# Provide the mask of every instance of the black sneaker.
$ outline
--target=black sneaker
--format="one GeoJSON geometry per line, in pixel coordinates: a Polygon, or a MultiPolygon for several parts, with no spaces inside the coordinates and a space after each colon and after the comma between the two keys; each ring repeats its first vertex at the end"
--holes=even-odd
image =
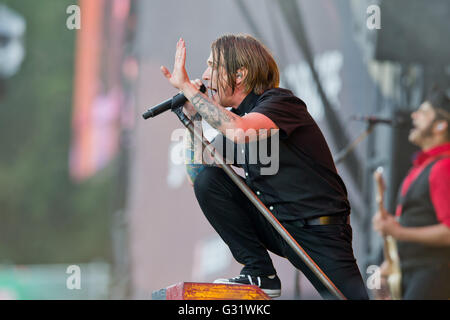
{"type": "Polygon", "coordinates": [[[223,284],[230,284],[251,285],[255,285],[262,289],[262,291],[266,293],[269,297],[273,298],[281,296],[281,282],[277,275],[271,276],[255,276],[240,274],[242,275],[229,279],[218,279],[214,281],[214,283],[223,284]]]}

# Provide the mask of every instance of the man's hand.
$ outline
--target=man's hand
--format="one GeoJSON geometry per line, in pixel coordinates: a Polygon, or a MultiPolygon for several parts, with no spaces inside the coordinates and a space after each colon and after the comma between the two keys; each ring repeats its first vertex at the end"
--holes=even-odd
{"type": "Polygon", "coordinates": [[[186,84],[191,84],[185,68],[186,52],[185,41],[181,38],[177,43],[175,56],[174,67],[172,73],[164,66],[161,66],[161,71],[163,74],[169,81],[171,85],[182,91],[186,84]]]}
{"type": "Polygon", "coordinates": [[[381,265],[380,268],[380,273],[381,277],[386,278],[392,273],[392,265],[388,261],[384,260],[381,265]]]}
{"type": "Polygon", "coordinates": [[[372,219],[374,230],[378,231],[382,236],[390,235],[396,238],[396,237],[401,229],[402,228],[395,218],[395,217],[388,213],[386,214],[381,213],[383,212],[378,211],[372,219]]]}

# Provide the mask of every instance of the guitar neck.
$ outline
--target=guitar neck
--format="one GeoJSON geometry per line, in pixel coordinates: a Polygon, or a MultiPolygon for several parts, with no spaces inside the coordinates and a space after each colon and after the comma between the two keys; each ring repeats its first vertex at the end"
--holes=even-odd
{"type": "MultiPolygon", "coordinates": [[[[376,201],[378,206],[378,210],[382,216],[382,218],[386,218],[387,214],[388,214],[385,208],[384,203],[385,184],[384,181],[382,174],[382,168],[378,168],[375,172],[374,174],[374,178],[376,183],[377,192],[376,197],[376,201]]],[[[389,262],[392,260],[389,254],[388,248],[389,246],[388,241],[386,236],[383,236],[383,251],[385,260],[389,262]]]]}

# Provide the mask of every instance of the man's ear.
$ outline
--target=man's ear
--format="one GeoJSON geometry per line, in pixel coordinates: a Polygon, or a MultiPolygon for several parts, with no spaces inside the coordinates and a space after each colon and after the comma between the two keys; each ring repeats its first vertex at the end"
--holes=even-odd
{"type": "Polygon", "coordinates": [[[239,68],[236,73],[236,85],[239,86],[243,81],[246,78],[248,71],[246,68],[239,68]]]}
{"type": "Polygon", "coordinates": [[[442,120],[437,123],[436,128],[439,131],[443,131],[447,130],[448,126],[448,121],[446,121],[442,120]]]}

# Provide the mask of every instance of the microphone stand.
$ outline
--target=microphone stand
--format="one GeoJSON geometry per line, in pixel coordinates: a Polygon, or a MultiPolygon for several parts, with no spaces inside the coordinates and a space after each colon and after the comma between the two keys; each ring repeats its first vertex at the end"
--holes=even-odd
{"type": "Polygon", "coordinates": [[[193,133],[195,137],[201,140],[204,147],[213,154],[217,164],[221,167],[237,186],[257,208],[260,212],[283,238],[307,266],[329,291],[333,296],[340,300],[346,300],[345,296],[340,291],[298,243],[275,217],[271,212],[245,183],[240,176],[236,174],[229,164],[226,164],[222,156],[218,152],[214,152],[214,148],[203,136],[202,132],[194,127],[194,125],[190,119],[184,114],[181,106],[171,110],[178,116],[178,117],[183,124],[189,131],[193,133]]]}
{"type": "Polygon", "coordinates": [[[374,122],[368,122],[367,128],[354,140],[337,154],[334,161],[336,165],[344,160],[347,155],[356,148],[356,146],[366,138],[373,130],[376,123],[374,122]]]}

